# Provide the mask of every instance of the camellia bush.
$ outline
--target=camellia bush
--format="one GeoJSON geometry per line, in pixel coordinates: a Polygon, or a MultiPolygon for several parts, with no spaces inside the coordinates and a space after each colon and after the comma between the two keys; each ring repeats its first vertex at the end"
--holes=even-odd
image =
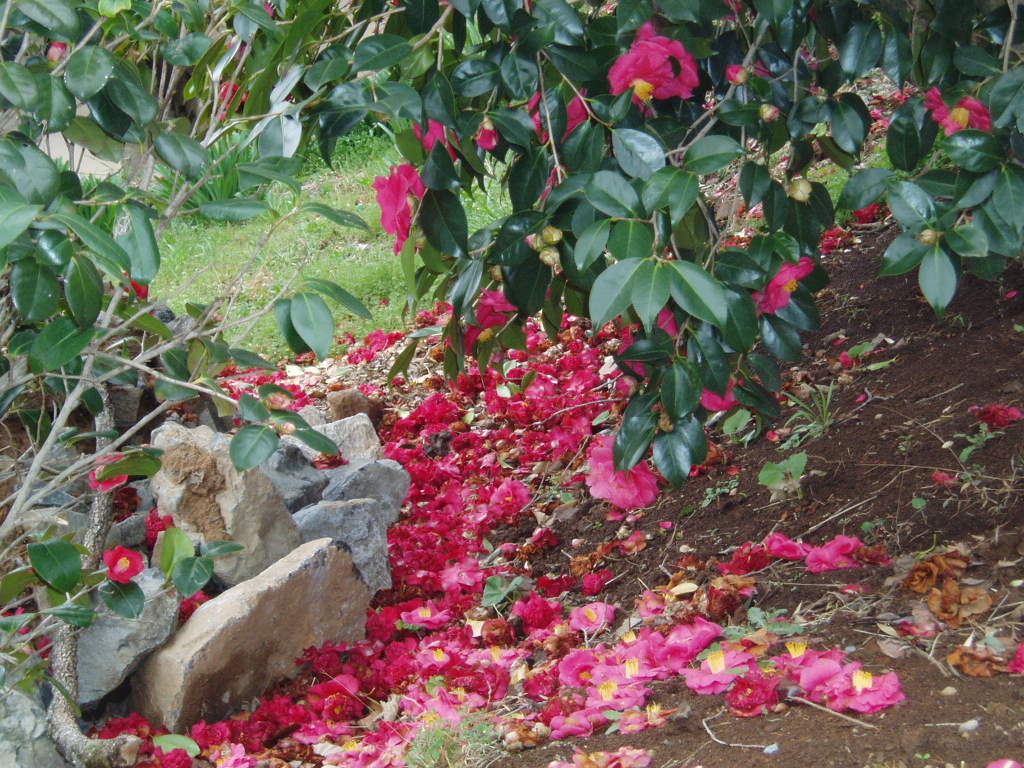
{"type": "MultiPolygon", "coordinates": [[[[56,627],[52,678],[74,698],[73,624],[89,623],[91,590],[127,616],[138,602],[122,578],[133,563],[124,552],[100,567],[112,506],[103,481],[155,472],[160,456],[127,445],[142,423],[122,435],[112,430],[108,388],[152,382],[162,406],[197,396],[242,420],[231,454],[243,470],[266,459],[286,431],[325,451],[333,450],[283,403],[273,386],[236,404],[215,382],[224,365],[268,366],[234,343],[252,319],[232,318],[233,295],[190,311],[191,322],[173,328],[151,314],[147,288],[160,272],[159,235],[174,218],[195,213],[229,222],[272,212],[271,230],[287,215],[322,215],[343,226],[366,226],[355,215],[300,201],[297,156],[314,143],[328,162],[338,139],[368,119],[392,123],[405,161],[375,183],[383,220],[406,272],[409,302],[432,295],[451,302],[444,367],[451,378],[467,368],[467,355],[484,365],[505,348],[525,348],[524,320],[538,313],[553,336],[568,313],[622,330],[615,362],[628,376],[632,397],[610,449],[610,465],[629,472],[649,460],[675,485],[706,457],[705,419],[740,402],[767,420],[778,415],[779,363],[799,360],[802,334],[818,324],[813,294],[826,283],[818,242],[835,217],[835,201],[810,172],[832,164],[850,173],[838,207],[854,211],[884,200],[903,231],[884,252],[880,275],[917,271],[923,294],[940,316],[953,299],[963,272],[996,280],[1024,244],[1023,86],[1016,2],[826,2],[822,0],[629,0],[609,4],[555,0],[288,1],[2,0],[0,29],[0,418],[18,417],[31,443],[9,468],[0,546],[25,564],[4,575],[3,603],[19,608],[34,585],[38,612],[5,617],[4,664],[29,682],[19,629],[56,627]],[[45,497],[91,471],[98,487],[81,551],[46,524],[27,528],[28,513],[45,497]],[[855,84],[867,75],[890,78],[902,101],[884,132],[882,154],[862,156],[874,119],[855,84]],[[470,231],[465,199],[496,186],[506,193],[509,214],[470,231]],[[83,152],[123,163],[111,179],[94,179],[77,171],[83,152]],[[290,211],[272,211],[260,192],[274,182],[294,191],[290,211]],[[764,219],[753,238],[734,238],[741,202],[764,219]],[[57,449],[89,439],[97,450],[55,467],[57,449]],[[230,165],[239,190],[220,200],[207,194],[230,165]],[[736,197],[721,216],[711,188],[736,197]],[[210,146],[226,137],[232,148],[212,156],[210,146]],[[86,412],[94,429],[78,427],[86,412]]],[[[270,305],[291,348],[326,356],[335,338],[329,300],[357,314],[366,310],[339,285],[310,279],[270,305]]],[[[128,764],[131,743],[81,740],[73,710],[57,696],[52,714],[60,748],[78,765],[128,764]]],[[[168,571],[173,581],[182,561],[191,572],[212,554],[184,554],[168,571]]],[[[413,345],[400,354],[392,376],[413,358],[413,345]]]]}

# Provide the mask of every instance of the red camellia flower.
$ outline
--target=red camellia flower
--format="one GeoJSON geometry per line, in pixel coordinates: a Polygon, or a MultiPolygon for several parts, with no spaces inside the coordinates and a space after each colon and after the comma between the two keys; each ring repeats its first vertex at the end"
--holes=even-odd
{"type": "Polygon", "coordinates": [[[104,480],[98,479],[98,474],[102,471],[102,467],[116,462],[124,458],[122,453],[112,453],[100,457],[95,461],[99,465],[90,474],[88,478],[88,483],[93,489],[105,492],[111,491],[127,482],[129,476],[125,475],[120,475],[104,480]]]}
{"type": "Polygon", "coordinates": [[[636,102],[645,103],[652,99],[689,98],[699,83],[698,69],[695,59],[680,42],[656,34],[653,23],[648,22],[640,30],[630,50],[616,61],[609,72],[609,79],[612,94],[619,95],[632,88],[636,102]]]}
{"type": "Polygon", "coordinates": [[[747,68],[740,64],[730,65],[726,68],[726,75],[729,82],[735,85],[742,85],[748,82],[750,74],[747,68]]]}
{"type": "Polygon", "coordinates": [[[726,699],[733,714],[739,717],[755,717],[762,714],[779,703],[778,684],[779,680],[759,672],[749,672],[744,676],[737,678],[732,688],[726,695],[726,699]]]}
{"type": "Polygon", "coordinates": [[[103,553],[103,559],[108,568],[108,579],[120,583],[128,583],[145,568],[145,562],[143,556],[135,551],[120,545],[103,553]]]}
{"type": "Polygon", "coordinates": [[[381,223],[384,230],[396,236],[394,252],[400,253],[411,232],[414,199],[418,201],[425,194],[426,188],[416,168],[410,164],[404,164],[400,166],[392,166],[389,177],[377,176],[373,185],[377,193],[377,200],[382,212],[381,223]]]}
{"type": "Polygon", "coordinates": [[[947,135],[951,135],[965,128],[969,128],[985,131],[992,131],[992,119],[990,111],[987,106],[980,101],[970,96],[965,96],[951,109],[946,105],[938,88],[932,87],[925,96],[925,106],[932,114],[933,119],[942,125],[947,135]]]}
{"type": "Polygon", "coordinates": [[[803,256],[797,264],[788,262],[783,265],[777,275],[771,279],[764,292],[755,292],[753,296],[761,312],[773,314],[788,305],[791,299],[791,295],[797,290],[799,281],[811,274],[814,270],[815,264],[811,258],[803,256]]]}
{"type": "Polygon", "coordinates": [[[983,408],[976,406],[972,406],[967,410],[976,416],[979,420],[985,422],[991,429],[1002,429],[1019,420],[1024,419],[1024,412],[1018,407],[999,404],[993,404],[983,408]]]}
{"type": "Polygon", "coordinates": [[[492,121],[486,117],[482,122],[476,136],[476,140],[479,147],[487,152],[495,149],[500,139],[500,136],[492,121]]]}

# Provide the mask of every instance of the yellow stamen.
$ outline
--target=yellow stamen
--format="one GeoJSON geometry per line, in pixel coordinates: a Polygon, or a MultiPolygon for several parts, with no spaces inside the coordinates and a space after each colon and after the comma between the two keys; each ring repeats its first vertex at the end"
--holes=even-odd
{"type": "Polygon", "coordinates": [[[655,86],[651,83],[638,77],[631,85],[637,98],[644,102],[650,101],[653,96],[655,86]]]}
{"type": "Polygon", "coordinates": [[[428,711],[421,716],[423,721],[429,723],[433,723],[438,721],[441,719],[440,715],[436,712],[428,711]]]}
{"type": "Polygon", "coordinates": [[[861,670],[857,670],[853,675],[852,682],[857,693],[859,693],[866,689],[871,688],[873,683],[873,677],[872,673],[861,670]]]}
{"type": "Polygon", "coordinates": [[[425,606],[418,609],[418,615],[422,618],[429,618],[432,616],[432,612],[431,607],[425,606]]]}
{"type": "Polygon", "coordinates": [[[951,119],[963,127],[967,127],[970,119],[970,112],[965,108],[961,107],[952,108],[950,115],[951,119]]]}
{"type": "Polygon", "coordinates": [[[116,566],[116,570],[123,570],[131,568],[131,561],[126,557],[122,557],[117,561],[116,566]]]}
{"type": "Polygon", "coordinates": [[[618,684],[614,681],[610,680],[597,687],[603,700],[608,701],[612,700],[618,688],[618,684]]]}
{"type": "Polygon", "coordinates": [[[723,651],[719,650],[709,654],[706,660],[712,673],[717,674],[721,672],[725,667],[725,655],[723,651]]]}
{"type": "Polygon", "coordinates": [[[656,718],[661,715],[662,710],[662,706],[656,703],[652,703],[647,705],[646,710],[647,715],[650,720],[656,718]]]}
{"type": "Polygon", "coordinates": [[[633,677],[639,674],[639,659],[635,658],[630,658],[625,661],[626,672],[628,676],[633,677]]]}
{"type": "Polygon", "coordinates": [[[482,633],[482,628],[484,624],[484,621],[476,620],[468,620],[467,623],[471,630],[473,637],[480,637],[482,633]]]}
{"type": "Polygon", "coordinates": [[[789,293],[793,293],[797,290],[799,285],[798,281],[794,279],[788,282],[783,286],[785,291],[789,293]]]}
{"type": "Polygon", "coordinates": [[[436,661],[441,662],[446,661],[448,657],[444,650],[440,648],[436,648],[434,651],[434,657],[436,661]]]}
{"type": "Polygon", "coordinates": [[[634,631],[630,630],[624,634],[622,638],[623,642],[628,643],[632,643],[637,640],[637,636],[634,631]]]}
{"type": "Polygon", "coordinates": [[[803,656],[807,649],[807,645],[806,642],[800,642],[793,641],[785,643],[785,645],[792,658],[799,658],[803,656]]]}
{"type": "Polygon", "coordinates": [[[596,622],[598,620],[598,616],[595,610],[591,608],[586,608],[584,612],[587,619],[592,622],[596,622]]]}
{"type": "Polygon", "coordinates": [[[495,645],[490,647],[490,649],[493,661],[497,662],[501,660],[502,650],[500,646],[495,645]]]}
{"type": "Polygon", "coordinates": [[[344,750],[348,751],[352,751],[359,750],[361,746],[360,742],[355,739],[349,739],[341,745],[344,750]]]}

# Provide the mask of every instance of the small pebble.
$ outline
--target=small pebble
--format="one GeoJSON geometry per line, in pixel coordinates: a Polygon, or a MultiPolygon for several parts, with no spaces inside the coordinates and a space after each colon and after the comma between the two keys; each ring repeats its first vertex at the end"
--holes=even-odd
{"type": "Polygon", "coordinates": [[[952,686],[947,686],[940,691],[940,695],[950,697],[957,695],[957,689],[952,686]]]}
{"type": "Polygon", "coordinates": [[[980,723],[978,719],[972,718],[960,724],[958,731],[961,735],[965,735],[978,729],[980,723]]]}
{"type": "Polygon", "coordinates": [[[773,755],[779,752],[780,746],[776,743],[767,746],[763,748],[763,753],[767,755],[773,755]]]}

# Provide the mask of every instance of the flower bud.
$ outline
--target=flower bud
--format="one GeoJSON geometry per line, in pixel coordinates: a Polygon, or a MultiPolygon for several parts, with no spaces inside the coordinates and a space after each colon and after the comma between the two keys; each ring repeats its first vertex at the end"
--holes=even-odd
{"type": "Polygon", "coordinates": [[[503,281],[503,274],[500,266],[496,265],[491,265],[489,272],[491,277],[494,281],[499,283],[503,281]]]}
{"type": "Polygon", "coordinates": [[[659,415],[658,424],[658,430],[662,432],[670,432],[674,431],[674,424],[668,414],[663,412],[659,415]]]}
{"type": "Polygon", "coordinates": [[[49,47],[47,51],[47,58],[49,62],[56,63],[60,61],[66,56],[68,47],[66,43],[60,42],[53,42],[49,47]]]}
{"type": "Polygon", "coordinates": [[[762,103],[759,109],[759,116],[764,121],[769,122],[777,120],[780,116],[781,112],[777,106],[769,103],[762,103]]]}
{"type": "Polygon", "coordinates": [[[812,194],[813,189],[810,182],[803,178],[798,178],[793,180],[789,186],[788,193],[790,197],[799,202],[807,202],[812,194]]]}
{"type": "Polygon", "coordinates": [[[750,74],[749,70],[741,65],[737,64],[728,66],[726,70],[726,75],[729,82],[735,85],[743,85],[749,81],[750,74]]]}
{"type": "Polygon", "coordinates": [[[541,234],[541,238],[543,243],[550,246],[556,245],[562,241],[563,237],[563,231],[557,227],[549,225],[544,227],[541,234]]]}
{"type": "Polygon", "coordinates": [[[535,234],[530,234],[525,237],[525,241],[530,248],[534,250],[539,251],[543,248],[543,245],[540,238],[535,234]]]}
{"type": "Polygon", "coordinates": [[[290,435],[296,432],[296,427],[294,424],[287,422],[281,422],[283,423],[276,424],[274,428],[280,435],[290,435]]]}
{"type": "Polygon", "coordinates": [[[540,252],[540,260],[546,265],[553,268],[560,264],[560,257],[558,249],[550,246],[543,248],[540,252]]]}
{"type": "Polygon", "coordinates": [[[941,237],[941,233],[929,228],[925,228],[917,237],[918,241],[926,245],[934,245],[938,243],[941,237]]]}

